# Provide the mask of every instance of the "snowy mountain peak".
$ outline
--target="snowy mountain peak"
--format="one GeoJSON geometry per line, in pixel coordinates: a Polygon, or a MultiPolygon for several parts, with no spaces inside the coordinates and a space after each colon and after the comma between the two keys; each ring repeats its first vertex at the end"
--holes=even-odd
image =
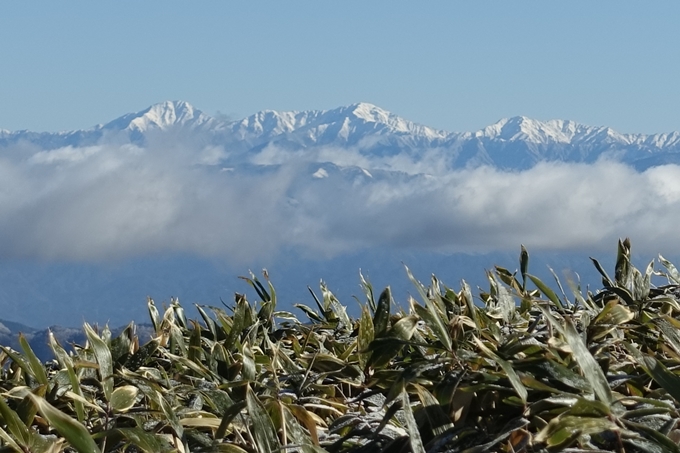
{"type": "Polygon", "coordinates": [[[494,139],[506,141],[523,141],[540,144],[559,143],[569,143],[577,137],[581,137],[589,135],[595,132],[601,132],[601,128],[595,128],[582,125],[572,121],[560,120],[552,120],[544,122],[521,116],[516,117],[502,119],[495,123],[475,133],[475,137],[494,139]]]}
{"type": "Polygon", "coordinates": [[[345,110],[351,115],[359,119],[370,122],[383,123],[387,123],[392,115],[392,114],[370,103],[361,102],[359,103],[353,104],[345,108],[341,108],[341,110],[345,110]]]}
{"type": "Polygon", "coordinates": [[[187,102],[183,101],[166,101],[161,103],[155,104],[142,111],[125,115],[103,126],[104,129],[121,130],[129,130],[143,132],[152,129],[166,130],[172,127],[179,126],[186,126],[193,127],[215,122],[217,121],[204,114],[187,102]]]}
{"type": "Polygon", "coordinates": [[[362,102],[330,110],[293,111],[285,112],[264,110],[232,124],[232,131],[243,139],[255,135],[268,138],[290,134],[298,134],[303,141],[311,143],[329,142],[337,139],[343,142],[358,140],[367,134],[388,135],[411,135],[430,140],[446,138],[449,134],[445,132],[437,130],[411,122],[369,103],[362,102]]]}
{"type": "Polygon", "coordinates": [[[371,125],[375,129],[384,129],[385,133],[409,134],[423,137],[429,139],[440,139],[445,138],[449,135],[447,132],[441,131],[409,121],[403,118],[370,103],[362,102],[326,112],[324,116],[334,118],[334,122],[350,123],[355,122],[371,125]]]}
{"type": "Polygon", "coordinates": [[[296,129],[305,125],[310,115],[310,112],[281,112],[270,110],[264,110],[243,119],[232,124],[232,130],[236,133],[243,139],[249,134],[261,135],[271,137],[291,132],[296,129]]]}

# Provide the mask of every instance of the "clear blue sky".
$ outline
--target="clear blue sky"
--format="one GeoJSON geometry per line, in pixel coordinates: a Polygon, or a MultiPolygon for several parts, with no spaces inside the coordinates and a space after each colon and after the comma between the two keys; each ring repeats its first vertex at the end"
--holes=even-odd
{"type": "Polygon", "coordinates": [[[450,131],[475,130],[506,116],[523,115],[539,119],[566,118],[592,125],[608,125],[622,132],[664,132],[680,129],[680,1],[580,1],[558,2],[536,1],[403,2],[392,1],[145,2],[134,1],[4,2],[0,4],[0,129],[62,130],[88,127],[167,99],[185,99],[211,115],[218,111],[239,118],[263,109],[291,110],[326,109],[361,101],[371,102],[411,120],[450,131]]]}

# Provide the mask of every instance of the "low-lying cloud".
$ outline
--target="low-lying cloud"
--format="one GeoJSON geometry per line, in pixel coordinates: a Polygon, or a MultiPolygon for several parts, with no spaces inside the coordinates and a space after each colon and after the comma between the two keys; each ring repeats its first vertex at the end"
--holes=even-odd
{"type": "Polygon", "coordinates": [[[288,154],[274,165],[258,167],[251,164],[272,163],[276,149],[267,150],[246,166],[233,168],[222,161],[227,154],[216,148],[190,150],[171,145],[144,148],[127,145],[61,149],[45,151],[24,147],[0,150],[0,257],[98,261],[169,252],[183,252],[238,262],[275,256],[291,248],[311,256],[326,257],[376,246],[448,252],[486,252],[496,250],[516,250],[520,242],[535,250],[610,249],[618,237],[631,236],[637,251],[672,253],[680,251],[676,228],[680,221],[680,166],[669,165],[653,168],[641,173],[619,163],[603,161],[592,164],[543,163],[523,172],[505,172],[488,167],[442,172],[445,156],[431,155],[415,171],[387,172],[385,168],[408,170],[410,159],[404,156],[376,159],[331,149],[317,150],[311,160],[307,154],[288,154]],[[368,172],[324,163],[359,164],[368,172]]]}

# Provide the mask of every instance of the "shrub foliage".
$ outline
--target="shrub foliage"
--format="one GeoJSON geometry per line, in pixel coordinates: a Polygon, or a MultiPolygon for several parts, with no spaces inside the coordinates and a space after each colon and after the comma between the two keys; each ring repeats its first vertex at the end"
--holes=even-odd
{"type": "Polygon", "coordinates": [[[630,262],[630,242],[620,240],[613,278],[594,260],[603,280],[603,289],[592,293],[570,281],[568,293],[557,278],[553,288],[528,273],[529,254],[522,248],[517,273],[498,267],[488,273],[489,289],[475,296],[465,281],[457,291],[434,278],[425,286],[408,273],[417,294],[401,309],[394,303],[389,287],[379,293],[361,276],[365,297],[359,318],[354,320],[323,283],[311,306],[296,305],[306,319],[278,309],[276,293],[265,272],[262,280],[252,275],[245,279],[260,299],[254,304],[238,293],[231,308],[197,306],[200,320],[188,320],[180,304],[175,300],[161,313],[150,299],[147,304],[156,337],[141,345],[132,323],[117,337],[84,324],[87,342],[68,353],[52,335],[49,340],[56,360],[42,364],[24,338],[20,338],[21,352],[3,346],[0,355],[0,452],[254,452],[445,452],[456,453],[511,452],[679,452],[680,352],[680,272],[662,256],[640,272],[630,262]],[[665,280],[663,286],[652,285],[652,275],[665,280]]]}

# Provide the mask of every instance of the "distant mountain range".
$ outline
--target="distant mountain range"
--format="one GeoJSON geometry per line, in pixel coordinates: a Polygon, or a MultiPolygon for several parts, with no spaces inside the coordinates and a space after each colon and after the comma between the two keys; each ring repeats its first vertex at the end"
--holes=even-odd
{"type": "MultiPolygon", "coordinates": [[[[44,150],[61,148],[126,143],[144,146],[167,137],[182,142],[189,142],[223,148],[224,154],[213,164],[234,165],[248,161],[262,164],[267,162],[252,159],[273,146],[279,151],[312,152],[321,148],[333,147],[339,155],[350,149],[363,156],[384,157],[404,154],[416,159],[434,149],[445,156],[446,170],[488,165],[503,169],[520,170],[529,168],[542,161],[582,162],[589,163],[605,158],[623,162],[640,170],[668,163],[680,163],[680,133],[676,132],[652,135],[619,133],[607,127],[592,127],[564,120],[539,121],[520,116],[501,120],[476,132],[447,132],[414,123],[368,103],[360,103],[325,111],[318,110],[295,112],[262,111],[238,121],[225,121],[209,116],[184,101],[167,101],[89,129],[56,133],[0,130],[0,148],[19,143],[29,143],[44,150]]],[[[390,170],[389,165],[383,165],[383,169],[390,170]]]]}

